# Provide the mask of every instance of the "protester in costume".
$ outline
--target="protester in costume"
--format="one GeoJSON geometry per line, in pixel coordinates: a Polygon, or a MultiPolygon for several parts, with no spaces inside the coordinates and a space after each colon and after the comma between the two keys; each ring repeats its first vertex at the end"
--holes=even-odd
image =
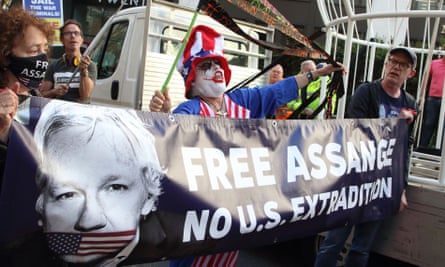
{"type": "MultiPolygon", "coordinates": [[[[318,77],[327,75],[334,71],[340,71],[344,69],[342,65],[336,66],[329,64],[322,68],[314,71],[289,77],[273,84],[258,88],[247,88],[235,90],[229,93],[225,93],[226,87],[230,83],[231,71],[223,52],[223,37],[211,28],[203,25],[198,25],[192,29],[189,39],[177,67],[184,79],[185,85],[185,97],[189,100],[180,104],[172,113],[191,114],[210,117],[245,118],[263,118],[268,114],[272,114],[280,106],[298,97],[298,88],[306,85],[318,77]]],[[[171,261],[171,266],[236,266],[238,251],[181,259],[171,261]]],[[[167,89],[164,93],[156,91],[149,105],[151,111],[170,112],[171,102],[167,89]]]]}

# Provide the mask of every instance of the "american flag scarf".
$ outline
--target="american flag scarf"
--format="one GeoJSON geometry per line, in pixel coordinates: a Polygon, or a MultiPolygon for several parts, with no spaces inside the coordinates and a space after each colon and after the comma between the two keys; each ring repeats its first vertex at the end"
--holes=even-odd
{"type": "MultiPolygon", "coordinates": [[[[195,257],[191,267],[236,267],[238,255],[239,251],[232,251],[203,256],[195,257]]],[[[224,101],[226,109],[226,114],[223,115],[228,118],[237,118],[246,119],[250,118],[250,110],[239,105],[233,102],[230,97],[224,94],[224,101]]],[[[213,110],[206,102],[201,99],[200,104],[200,116],[213,117],[220,115],[221,114],[216,114],[213,110]]]]}
{"type": "Polygon", "coordinates": [[[55,255],[72,255],[81,256],[100,255],[100,256],[117,253],[129,244],[136,235],[137,230],[131,230],[129,231],[98,233],[70,233],[50,232],[45,234],[49,248],[55,255]]]}
{"type": "Polygon", "coordinates": [[[192,267],[236,267],[237,263],[237,260],[239,251],[229,251],[231,252],[227,252],[209,255],[196,257],[193,262],[191,266],[192,267]]]}
{"type": "MultiPolygon", "coordinates": [[[[246,119],[250,118],[250,110],[237,104],[233,102],[231,98],[226,95],[224,95],[224,101],[226,109],[226,113],[222,115],[225,117],[230,118],[235,118],[246,119]]],[[[206,102],[201,99],[200,102],[200,116],[209,117],[223,116],[220,114],[216,114],[213,110],[206,102]]]]}

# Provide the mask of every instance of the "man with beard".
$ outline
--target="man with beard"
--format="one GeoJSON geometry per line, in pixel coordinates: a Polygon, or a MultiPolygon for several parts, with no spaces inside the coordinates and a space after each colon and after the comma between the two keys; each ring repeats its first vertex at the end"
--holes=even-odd
{"type": "MultiPolygon", "coordinates": [[[[329,64],[322,68],[314,71],[288,77],[273,84],[267,85],[261,88],[246,88],[235,90],[229,93],[225,93],[226,87],[230,83],[231,71],[223,53],[223,37],[211,28],[203,25],[198,25],[192,29],[189,39],[177,67],[184,79],[185,85],[185,97],[189,100],[180,104],[172,113],[191,114],[209,117],[222,117],[243,119],[254,118],[263,118],[268,114],[273,114],[278,107],[298,97],[298,88],[305,86],[310,82],[318,77],[327,75],[334,71],[340,71],[344,69],[342,65],[335,66],[329,64]]],[[[238,251],[234,251],[217,254],[187,258],[171,261],[170,266],[236,266],[238,251]]],[[[149,109],[154,112],[170,112],[171,102],[167,89],[164,93],[156,91],[150,102],[149,109]]]]}

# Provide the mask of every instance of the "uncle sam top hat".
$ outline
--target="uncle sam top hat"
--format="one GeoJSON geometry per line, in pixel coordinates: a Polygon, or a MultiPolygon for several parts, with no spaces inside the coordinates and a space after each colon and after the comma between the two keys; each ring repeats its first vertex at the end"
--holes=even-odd
{"type": "Polygon", "coordinates": [[[228,65],[228,63],[224,56],[223,48],[224,42],[223,36],[211,28],[203,25],[197,25],[191,30],[190,37],[184,49],[184,51],[176,67],[184,79],[185,85],[185,97],[189,99],[192,98],[190,87],[195,78],[195,74],[196,66],[205,59],[213,58],[219,60],[221,68],[224,70],[224,75],[227,86],[229,84],[231,76],[231,71],[228,65]]]}

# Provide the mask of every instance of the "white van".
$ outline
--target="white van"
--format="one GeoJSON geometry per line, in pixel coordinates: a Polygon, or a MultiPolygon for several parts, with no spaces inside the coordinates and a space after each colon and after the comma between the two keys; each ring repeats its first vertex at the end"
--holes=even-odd
{"type": "MultiPolygon", "coordinates": [[[[91,43],[86,52],[97,63],[98,73],[96,84],[91,97],[91,103],[95,104],[119,106],[142,110],[147,110],[149,101],[155,90],[161,89],[173,64],[180,46],[194,15],[194,10],[184,6],[163,1],[154,0],[148,7],[137,7],[122,10],[111,17],[105,24],[91,43]]],[[[194,25],[204,24],[213,28],[225,37],[224,52],[232,70],[232,77],[229,88],[250,76],[259,72],[261,68],[271,62],[272,53],[236,34],[208,16],[199,14],[194,25]]],[[[180,74],[174,69],[171,80],[168,85],[173,107],[184,101],[184,81],[180,74]]],[[[273,41],[274,29],[236,21],[247,34],[268,41],[273,41]]],[[[261,77],[248,86],[261,85],[265,83],[265,77],[261,77]]]]}

